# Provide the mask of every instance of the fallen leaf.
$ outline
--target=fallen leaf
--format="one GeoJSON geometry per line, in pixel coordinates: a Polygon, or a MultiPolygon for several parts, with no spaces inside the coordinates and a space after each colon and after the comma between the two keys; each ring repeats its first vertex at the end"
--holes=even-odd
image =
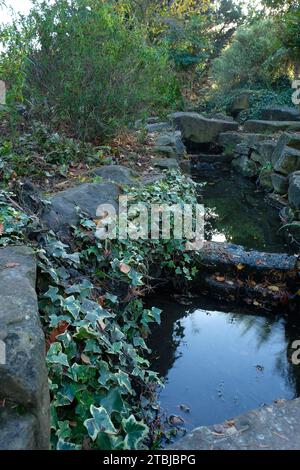
{"type": "Polygon", "coordinates": [[[61,321],[56,328],[52,331],[48,337],[46,342],[47,344],[47,349],[49,349],[50,345],[56,341],[57,336],[64,333],[68,328],[70,324],[65,321],[61,321]]]}
{"type": "Polygon", "coordinates": [[[273,292],[279,292],[280,290],[281,289],[277,286],[273,285],[269,286],[268,285],[268,290],[269,290],[273,292]]]}
{"type": "Polygon", "coordinates": [[[5,268],[9,269],[14,268],[20,265],[17,263],[7,263],[5,266],[5,268]]]}
{"type": "Polygon", "coordinates": [[[105,331],[106,327],[106,326],[103,320],[101,319],[100,318],[97,322],[101,330],[101,331],[105,331]]]}
{"type": "Polygon", "coordinates": [[[124,263],[120,263],[119,268],[122,273],[127,274],[130,272],[131,268],[130,266],[124,263]]]}
{"type": "Polygon", "coordinates": [[[169,420],[170,424],[177,425],[175,424],[180,424],[184,423],[183,417],[182,419],[180,416],[173,415],[169,417],[169,420]]]}
{"type": "Polygon", "coordinates": [[[81,355],[81,359],[83,363],[88,365],[92,363],[91,362],[88,356],[83,353],[81,355]]]}
{"type": "Polygon", "coordinates": [[[242,270],[246,267],[242,264],[240,263],[236,266],[238,270],[242,270]]]}

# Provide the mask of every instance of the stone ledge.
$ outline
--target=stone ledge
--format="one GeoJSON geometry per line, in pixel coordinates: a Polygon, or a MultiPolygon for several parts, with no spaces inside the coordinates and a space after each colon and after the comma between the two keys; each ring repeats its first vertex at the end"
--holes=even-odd
{"type": "MultiPolygon", "coordinates": [[[[14,432],[16,436],[20,433],[25,425],[30,427],[36,436],[36,446],[40,449],[49,448],[49,401],[48,376],[45,361],[45,339],[39,317],[37,297],[35,290],[36,276],[36,261],[34,253],[30,248],[23,246],[0,248],[0,340],[5,343],[6,351],[5,363],[0,364],[0,400],[18,405],[25,410],[25,415],[32,416],[34,421],[27,419],[23,422],[23,415],[19,417],[15,416],[13,422],[17,422],[14,432]]],[[[1,428],[6,429],[6,426],[13,427],[12,423],[7,423],[1,409],[1,428]]],[[[0,433],[0,448],[6,445],[5,434],[0,433]]],[[[23,438],[19,436],[16,441],[23,438]]]]}
{"type": "Polygon", "coordinates": [[[197,428],[174,444],[167,449],[170,450],[300,450],[300,431],[299,427],[300,417],[300,398],[290,401],[286,401],[282,400],[275,404],[251,411],[225,423],[213,426],[197,428]]]}

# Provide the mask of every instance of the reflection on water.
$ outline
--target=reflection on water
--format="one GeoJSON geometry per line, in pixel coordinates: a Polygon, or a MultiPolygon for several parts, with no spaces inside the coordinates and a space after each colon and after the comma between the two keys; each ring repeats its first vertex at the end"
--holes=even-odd
{"type": "MultiPolygon", "coordinates": [[[[228,242],[263,251],[274,252],[287,252],[293,249],[286,245],[283,233],[279,231],[281,224],[278,214],[278,210],[271,207],[269,203],[264,200],[264,195],[261,191],[257,191],[256,185],[252,182],[244,178],[240,178],[236,175],[226,174],[221,177],[216,176],[213,181],[210,175],[210,181],[202,186],[200,192],[203,197],[203,203],[207,210],[207,214],[209,221],[207,229],[206,238],[219,242],[228,242]]],[[[201,182],[200,178],[196,178],[196,181],[201,182]]]]}
{"type": "Polygon", "coordinates": [[[215,305],[205,299],[197,302],[201,307],[193,306],[188,308],[170,300],[152,299],[153,303],[163,309],[162,325],[153,332],[150,342],[153,352],[152,368],[158,371],[165,380],[165,387],[160,394],[160,403],[163,410],[169,415],[180,415],[185,419],[185,428],[190,429],[198,426],[219,423],[254,408],[279,398],[291,399],[300,395],[300,366],[293,366],[290,362],[291,353],[290,346],[294,340],[300,339],[300,323],[294,324],[292,320],[281,318],[261,316],[238,312],[234,313],[218,311],[215,305]],[[179,405],[184,405],[191,409],[189,413],[182,411],[179,405]]]}

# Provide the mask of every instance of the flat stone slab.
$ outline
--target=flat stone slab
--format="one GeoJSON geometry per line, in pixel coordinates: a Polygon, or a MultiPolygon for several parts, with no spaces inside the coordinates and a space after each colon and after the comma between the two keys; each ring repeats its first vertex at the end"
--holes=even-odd
{"type": "Polygon", "coordinates": [[[250,120],[245,122],[244,127],[244,132],[256,133],[267,132],[275,133],[275,132],[288,130],[295,131],[300,131],[300,122],[294,121],[279,121],[257,120],[250,120]]]}
{"type": "Polygon", "coordinates": [[[281,400],[274,404],[251,411],[238,417],[219,425],[197,428],[174,444],[167,449],[170,450],[300,450],[300,398],[290,401],[281,400]]]}
{"type": "Polygon", "coordinates": [[[94,170],[93,169],[93,174],[103,179],[103,181],[107,181],[121,185],[126,185],[133,186],[139,184],[139,175],[131,169],[127,167],[120,165],[104,165],[94,170]]]}
{"type": "Polygon", "coordinates": [[[173,125],[182,132],[183,139],[188,142],[198,144],[215,142],[220,134],[229,131],[238,131],[238,123],[234,122],[214,119],[209,119],[197,113],[191,112],[178,112],[170,115],[170,119],[173,125]]]}
{"type": "Polygon", "coordinates": [[[60,236],[68,238],[70,234],[70,228],[77,225],[80,221],[80,215],[77,209],[91,217],[96,217],[97,209],[101,204],[110,204],[117,208],[118,206],[118,198],[121,193],[120,185],[110,182],[104,182],[102,183],[85,183],[58,193],[53,196],[50,201],[51,203],[50,207],[46,209],[42,215],[42,220],[47,227],[60,235],[60,236]]]}
{"type": "Polygon", "coordinates": [[[296,108],[289,107],[285,106],[269,106],[271,107],[264,108],[262,111],[262,116],[261,116],[263,120],[274,121],[300,121],[300,113],[298,109],[296,108]]]}
{"type": "MultiPolygon", "coordinates": [[[[37,296],[35,291],[36,277],[36,261],[34,251],[25,246],[13,246],[0,249],[0,338],[1,342],[0,373],[0,401],[4,402],[6,407],[0,407],[0,449],[14,444],[9,442],[8,435],[17,435],[24,444],[22,448],[27,448],[26,439],[18,434],[29,427],[34,435],[35,448],[45,449],[49,447],[49,434],[50,430],[49,415],[49,400],[48,377],[45,360],[45,340],[39,316],[37,296]],[[12,420],[18,424],[13,425],[9,407],[20,404],[28,416],[24,422],[24,414],[14,415],[12,420]]],[[[32,439],[30,439],[30,448],[32,448],[32,439]]],[[[31,434],[26,431],[27,437],[31,434]]]]}

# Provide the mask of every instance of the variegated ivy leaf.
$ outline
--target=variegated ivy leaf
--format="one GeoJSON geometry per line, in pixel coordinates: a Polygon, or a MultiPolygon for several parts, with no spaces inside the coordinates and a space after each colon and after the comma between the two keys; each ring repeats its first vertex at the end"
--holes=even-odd
{"type": "Polygon", "coordinates": [[[84,421],[84,425],[86,428],[90,437],[94,441],[96,440],[99,433],[102,432],[109,434],[117,434],[117,431],[112,422],[105,408],[101,406],[98,408],[91,404],[90,411],[93,418],[84,421]]]}
{"type": "Polygon", "coordinates": [[[141,422],[138,422],[132,414],[128,419],[122,419],[122,425],[123,429],[126,433],[126,436],[124,440],[124,448],[127,450],[137,450],[141,448],[142,441],[146,438],[149,430],[147,426],[141,422]]]}
{"type": "Polygon", "coordinates": [[[56,342],[50,346],[50,347],[46,358],[48,363],[51,364],[58,364],[64,366],[69,367],[69,365],[67,355],[62,352],[62,347],[60,343],[56,342]]]}
{"type": "Polygon", "coordinates": [[[128,393],[133,394],[133,389],[132,389],[130,380],[128,374],[120,370],[119,371],[116,375],[115,373],[115,377],[119,385],[127,390],[128,393]]]}
{"type": "Polygon", "coordinates": [[[58,294],[59,290],[57,287],[50,286],[48,290],[44,295],[45,298],[49,298],[53,304],[54,303],[56,302],[54,301],[61,300],[61,296],[58,294]]]}
{"type": "Polygon", "coordinates": [[[61,303],[63,309],[69,312],[75,320],[79,317],[80,312],[81,308],[80,302],[77,300],[76,300],[74,296],[72,296],[65,298],[61,303]]]}

